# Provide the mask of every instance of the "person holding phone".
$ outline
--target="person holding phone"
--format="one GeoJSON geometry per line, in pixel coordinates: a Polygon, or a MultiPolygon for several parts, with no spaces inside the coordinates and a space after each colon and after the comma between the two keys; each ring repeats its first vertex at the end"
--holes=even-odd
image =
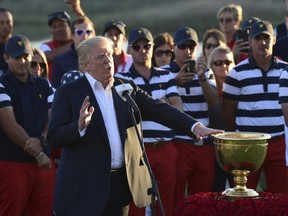
{"type": "MultiPolygon", "coordinates": [[[[236,35],[236,41],[249,42],[249,38],[251,26],[255,23],[259,21],[261,21],[261,19],[257,17],[251,17],[247,19],[242,23],[241,29],[238,29],[236,35]]],[[[251,53],[251,51],[250,44],[248,48],[243,42],[242,44],[244,45],[239,46],[240,51],[242,52],[239,57],[239,61],[241,61],[247,58],[248,58],[251,53]]]]}
{"type": "Polygon", "coordinates": [[[225,36],[227,41],[227,46],[232,50],[234,57],[235,63],[238,63],[246,58],[241,56],[243,54],[247,55],[248,54],[242,51],[246,49],[249,49],[249,41],[237,40],[237,30],[239,30],[241,25],[242,19],[242,7],[239,5],[234,4],[230,4],[228,5],[223,7],[219,10],[217,14],[217,18],[219,23],[220,30],[224,33],[225,36]]]}
{"type": "MultiPolygon", "coordinates": [[[[207,126],[209,125],[208,108],[211,104],[218,104],[218,96],[215,85],[206,75],[205,73],[207,66],[206,62],[195,63],[196,54],[198,49],[198,37],[196,31],[189,27],[182,27],[175,32],[173,40],[174,42],[174,48],[175,60],[170,63],[170,69],[175,75],[175,79],[178,86],[178,91],[183,103],[183,111],[191,116],[195,116],[198,121],[207,126]]],[[[177,132],[173,142],[178,151],[177,177],[176,181],[175,200],[176,204],[185,197],[186,182],[189,195],[201,192],[205,192],[212,191],[214,176],[214,153],[212,145],[207,136],[200,142],[188,137],[184,134],[177,132]]]]}

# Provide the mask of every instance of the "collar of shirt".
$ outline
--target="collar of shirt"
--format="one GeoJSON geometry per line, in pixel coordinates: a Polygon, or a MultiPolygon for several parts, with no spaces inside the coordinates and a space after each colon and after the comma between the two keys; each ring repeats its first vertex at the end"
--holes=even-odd
{"type": "Polygon", "coordinates": [[[109,141],[111,152],[111,168],[116,169],[120,168],[124,166],[124,154],[121,140],[117,121],[117,117],[114,104],[111,87],[112,87],[114,81],[109,83],[109,85],[104,89],[101,83],[92,77],[89,73],[84,73],[92,89],[95,96],[97,102],[101,111],[105,126],[109,141]]]}
{"type": "MultiPolygon", "coordinates": [[[[84,74],[86,77],[89,83],[93,90],[95,85],[100,86],[101,84],[102,88],[103,88],[103,87],[102,83],[101,83],[93,77],[87,72],[84,73],[84,74]]],[[[114,78],[112,79],[111,80],[105,89],[107,89],[111,90],[111,86],[112,87],[114,82],[114,78]]]]}
{"type": "MultiPolygon", "coordinates": [[[[129,71],[131,75],[131,78],[134,79],[138,77],[142,77],[143,76],[139,73],[138,72],[132,63],[131,69],[130,67],[129,71]]],[[[157,70],[153,67],[152,66],[151,71],[150,77],[159,76],[160,76],[160,74],[158,70],[157,70]]]]}
{"type": "MultiPolygon", "coordinates": [[[[15,85],[17,84],[24,83],[24,82],[23,82],[16,77],[12,72],[8,70],[7,76],[9,76],[9,77],[15,85]]],[[[29,73],[28,72],[27,82],[25,82],[26,83],[30,83],[28,82],[35,83],[35,77],[33,76],[29,73]]]]}
{"type": "MultiPolygon", "coordinates": [[[[271,63],[269,69],[269,70],[274,69],[280,69],[277,59],[276,59],[273,55],[271,59],[271,63]]],[[[249,59],[249,63],[250,69],[260,69],[258,65],[256,63],[252,55],[251,57],[250,55],[249,59]]]]}

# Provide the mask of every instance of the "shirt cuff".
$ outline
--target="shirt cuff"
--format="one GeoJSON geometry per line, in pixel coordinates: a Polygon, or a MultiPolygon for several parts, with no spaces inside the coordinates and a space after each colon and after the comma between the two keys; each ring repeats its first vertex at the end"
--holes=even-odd
{"type": "Polygon", "coordinates": [[[203,124],[201,122],[197,122],[193,124],[191,128],[192,133],[194,133],[195,135],[194,129],[196,125],[201,124],[203,124]]]}
{"type": "Polygon", "coordinates": [[[81,132],[78,128],[78,130],[81,138],[82,137],[84,136],[86,132],[86,128],[84,128],[81,132]]]}

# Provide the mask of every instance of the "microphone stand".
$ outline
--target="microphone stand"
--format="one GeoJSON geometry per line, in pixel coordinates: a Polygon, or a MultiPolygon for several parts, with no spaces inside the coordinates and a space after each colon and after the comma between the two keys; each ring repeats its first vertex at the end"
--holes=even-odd
{"type": "Polygon", "coordinates": [[[134,109],[139,113],[140,117],[141,117],[140,111],[138,107],[129,94],[125,94],[128,104],[130,109],[129,109],[131,116],[135,129],[138,139],[140,145],[143,153],[143,157],[145,162],[148,169],[149,174],[151,179],[152,187],[147,190],[147,194],[150,195],[151,193],[151,214],[152,216],[156,216],[156,198],[161,211],[161,215],[164,216],[165,216],[165,214],[162,202],[160,196],[157,184],[157,182],[154,176],[153,172],[149,163],[147,155],[144,147],[143,140],[140,135],[139,131],[137,127],[137,123],[135,118],[134,109]]]}

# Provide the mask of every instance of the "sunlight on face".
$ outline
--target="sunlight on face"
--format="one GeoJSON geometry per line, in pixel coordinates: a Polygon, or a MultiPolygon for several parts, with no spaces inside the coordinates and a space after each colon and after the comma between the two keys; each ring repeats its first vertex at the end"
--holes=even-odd
{"type": "Polygon", "coordinates": [[[233,55],[233,53],[232,52],[228,54],[219,52],[215,54],[213,63],[211,67],[212,70],[215,76],[216,80],[220,81],[223,83],[230,70],[235,66],[233,55]],[[229,65],[228,63],[229,61],[229,65]]]}
{"type": "Polygon", "coordinates": [[[113,49],[111,45],[111,40],[109,44],[108,41],[104,41],[100,44],[97,44],[94,46],[90,48],[89,58],[86,64],[85,63],[85,67],[88,73],[97,80],[103,84],[103,86],[107,86],[105,85],[110,82],[110,81],[113,77],[114,73],[113,52],[113,49]]]}

